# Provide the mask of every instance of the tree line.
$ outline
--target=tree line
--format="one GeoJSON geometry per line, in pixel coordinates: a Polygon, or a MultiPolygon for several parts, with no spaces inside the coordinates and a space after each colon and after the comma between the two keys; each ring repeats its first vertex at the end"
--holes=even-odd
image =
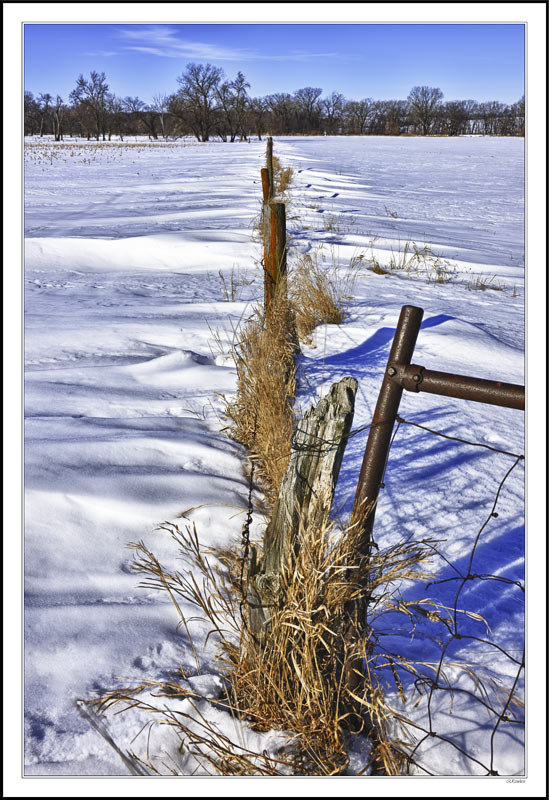
{"type": "Polygon", "coordinates": [[[440,87],[413,86],[406,100],[349,100],[337,91],[323,97],[323,89],[308,86],[291,93],[277,93],[255,98],[249,94],[250,84],[240,70],[232,81],[225,77],[223,70],[210,64],[189,63],[177,80],[180,88],[170,95],[158,93],[148,105],[138,97],[119,97],[111,91],[104,72],[91,71],[89,78],[79,77],[66,103],[60,95],[24,93],[24,135],[53,134],[57,142],[66,135],[106,141],[115,136],[148,135],[150,139],[170,139],[192,134],[202,143],[218,136],[223,141],[247,140],[250,136],[303,134],[376,135],[427,135],[450,136],[471,135],[524,136],[525,110],[524,97],[510,105],[496,101],[478,102],[471,100],[444,101],[440,87]]]}

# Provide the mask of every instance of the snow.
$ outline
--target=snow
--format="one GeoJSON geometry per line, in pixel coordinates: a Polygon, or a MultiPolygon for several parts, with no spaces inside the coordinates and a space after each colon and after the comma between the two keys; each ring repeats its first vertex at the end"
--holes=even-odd
{"type": "MultiPolygon", "coordinates": [[[[27,775],[128,775],[118,755],[79,714],[74,701],[125,678],[158,680],[181,665],[189,671],[196,667],[190,646],[169,599],[139,587],[126,543],[144,540],[161,560],[175,558],[167,535],[155,529],[166,520],[194,521],[203,544],[226,546],[238,542],[247,504],[244,451],[223,434],[222,397],[235,392],[235,372],[227,351],[235,328],[262,293],[259,247],[252,229],[258,212],[265,142],[56,144],[27,140],[25,163],[25,691],[27,775]],[[236,282],[236,298],[226,294],[231,275],[236,282]]],[[[303,348],[298,406],[304,410],[340,378],[351,374],[360,381],[353,428],[369,424],[401,305],[414,304],[426,309],[413,361],[428,368],[515,383],[524,383],[524,144],[522,139],[347,137],[275,138],[276,156],[296,171],[288,210],[292,257],[320,248],[320,256],[345,268],[351,258],[363,254],[365,263],[345,322],[316,329],[313,343],[303,348]],[[423,274],[395,272],[379,276],[364,267],[369,256],[387,265],[393,252],[409,241],[428,246],[457,271],[449,284],[429,283],[423,274]],[[505,289],[472,290],[471,275],[489,276],[505,289]]],[[[376,515],[376,540],[385,547],[406,539],[435,538],[445,558],[465,573],[476,535],[491,510],[498,486],[514,459],[443,439],[403,424],[395,438],[376,515]]],[[[524,452],[523,415],[517,411],[422,394],[403,397],[401,416],[437,431],[519,454],[524,452]]],[[[504,484],[496,510],[479,539],[472,571],[524,582],[524,469],[521,461],[504,484]]],[[[515,585],[477,579],[460,594],[460,604],[487,618],[491,640],[513,654],[523,649],[524,597],[515,585]]],[[[434,694],[437,727],[485,764],[493,725],[464,694],[455,697],[451,714],[446,693],[434,694]]],[[[514,678],[513,664],[494,648],[469,640],[452,644],[449,660],[464,660],[507,680],[514,678]]],[[[421,759],[438,775],[481,775],[485,772],[439,739],[422,744],[421,759]]],[[[502,724],[495,736],[495,767],[503,776],[524,774],[522,728],[502,724]]],[[[342,516],[350,510],[365,443],[365,433],[349,439],[334,504],[342,516]]],[[[227,736],[274,752],[283,739],[272,732],[262,737],[217,710],[215,721],[227,736]]],[[[143,724],[136,712],[109,718],[109,729],[118,746],[126,750],[143,724]]],[[[451,606],[458,586],[405,587],[406,600],[435,595],[451,606]]],[[[215,696],[220,684],[209,646],[196,687],[215,696]]],[[[387,695],[396,709],[425,725],[426,704],[402,706],[393,685],[387,695]]],[[[178,744],[162,732],[153,740],[175,758],[178,744]]],[[[484,624],[467,619],[462,631],[483,638],[484,624]]],[[[449,563],[438,561],[440,580],[456,576],[449,563]]],[[[196,624],[192,636],[201,648],[207,629],[196,624]]],[[[366,754],[353,753],[352,766],[358,772],[366,754]]],[[[263,519],[256,514],[252,533],[261,536],[263,519]]],[[[401,636],[393,645],[417,653],[401,636]]]]}

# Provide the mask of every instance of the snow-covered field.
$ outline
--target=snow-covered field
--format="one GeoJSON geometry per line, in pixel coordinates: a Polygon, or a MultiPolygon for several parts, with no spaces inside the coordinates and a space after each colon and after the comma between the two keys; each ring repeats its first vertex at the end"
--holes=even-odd
{"type": "MultiPolygon", "coordinates": [[[[75,699],[116,684],[119,677],[158,680],[180,665],[193,670],[194,658],[168,599],[138,587],[125,544],[143,539],[160,558],[174,559],[169,538],[154,528],[187,512],[205,544],[230,545],[239,539],[247,503],[243,450],[223,434],[222,398],[235,391],[235,373],[228,352],[234,328],[262,293],[259,246],[252,232],[260,197],[259,169],[264,165],[265,143],[55,143],[27,140],[25,158],[25,771],[27,775],[126,775],[128,770],[108,743],[77,713],[75,699]]],[[[370,422],[401,305],[414,304],[426,310],[413,361],[428,368],[514,383],[524,383],[524,142],[520,138],[275,138],[275,154],[295,171],[288,212],[292,254],[311,253],[343,267],[362,255],[363,268],[345,322],[317,329],[313,344],[303,348],[299,406],[305,408],[345,374],[359,379],[354,428],[370,422]],[[444,284],[399,269],[376,275],[367,264],[387,265],[408,241],[439,255],[444,284]]],[[[475,538],[491,511],[499,484],[514,458],[436,437],[404,424],[395,438],[376,516],[376,540],[383,546],[424,536],[439,540],[439,581],[467,573],[475,538]]],[[[501,651],[522,659],[525,596],[514,582],[524,583],[524,468],[520,461],[503,486],[496,510],[478,541],[470,572],[508,580],[472,579],[457,604],[487,619],[494,648],[480,641],[453,642],[447,660],[465,661],[511,684],[518,669],[501,651]]],[[[434,430],[517,454],[524,453],[522,412],[422,394],[403,397],[401,416],[434,430]]],[[[501,722],[492,740],[493,720],[465,695],[434,694],[435,728],[484,764],[491,762],[501,776],[524,773],[523,728],[501,722]]],[[[437,775],[483,775],[486,771],[449,745],[430,736],[415,757],[437,775]]],[[[351,508],[365,443],[365,433],[348,441],[335,503],[343,514],[351,508]]],[[[118,746],[127,749],[144,721],[123,713],[108,722],[118,746]]],[[[405,599],[434,596],[452,607],[456,582],[409,589],[405,599]]],[[[426,704],[409,697],[403,712],[428,728],[426,704]]],[[[209,648],[200,690],[215,691],[217,680],[209,648]]],[[[424,640],[403,644],[413,657],[438,658],[424,640]]],[[[485,624],[469,618],[461,631],[485,640],[485,624]]],[[[236,723],[220,718],[219,724],[230,736],[236,723]]],[[[262,519],[256,515],[252,532],[261,535],[262,519]]],[[[394,689],[387,689],[395,707],[401,702],[394,689]]],[[[195,640],[200,644],[207,628],[197,628],[195,640]]],[[[139,736],[130,749],[146,748],[139,736]]]]}

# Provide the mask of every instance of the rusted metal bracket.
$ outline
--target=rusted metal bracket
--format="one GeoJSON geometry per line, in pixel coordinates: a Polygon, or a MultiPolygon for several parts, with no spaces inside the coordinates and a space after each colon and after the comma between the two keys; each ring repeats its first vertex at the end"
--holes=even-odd
{"type": "Polygon", "coordinates": [[[525,406],[525,387],[518,385],[453,374],[434,371],[410,363],[412,358],[423,315],[423,309],[406,304],[401,310],[371,426],[355,496],[353,516],[357,519],[362,531],[360,546],[361,554],[369,555],[376,503],[387,462],[393,428],[396,419],[403,389],[414,393],[425,392],[522,410],[525,406]]]}
{"type": "Polygon", "coordinates": [[[525,386],[518,385],[449,373],[429,370],[422,366],[394,362],[390,362],[387,369],[387,375],[390,380],[410,392],[424,392],[521,410],[525,409],[525,386]]]}

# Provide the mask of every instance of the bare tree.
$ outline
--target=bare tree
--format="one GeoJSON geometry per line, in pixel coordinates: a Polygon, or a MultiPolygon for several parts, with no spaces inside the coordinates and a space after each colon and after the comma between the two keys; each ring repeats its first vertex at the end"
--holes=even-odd
{"type": "Polygon", "coordinates": [[[475,100],[467,99],[469,100],[458,101],[461,102],[467,119],[463,127],[463,134],[472,134],[477,132],[478,122],[478,104],[475,100]]]}
{"type": "Polygon", "coordinates": [[[295,129],[296,105],[291,95],[287,93],[275,93],[266,97],[265,100],[271,115],[271,121],[274,129],[272,132],[287,134],[291,132],[295,129]]]}
{"type": "Polygon", "coordinates": [[[158,140],[158,127],[160,119],[159,115],[154,105],[145,105],[141,112],[140,119],[148,134],[149,139],[158,140]]]}
{"type": "Polygon", "coordinates": [[[107,99],[109,86],[106,81],[106,77],[104,72],[100,73],[91,71],[89,80],[84,79],[83,75],[79,76],[76,87],[70,95],[71,101],[76,104],[81,104],[87,107],[90,111],[95,121],[95,135],[98,142],[101,133],[104,141],[106,140],[107,104],[107,99]]]}
{"type": "Polygon", "coordinates": [[[514,133],[520,136],[525,136],[525,99],[524,95],[518,101],[511,106],[511,110],[514,118],[514,133]]]}
{"type": "Polygon", "coordinates": [[[250,84],[246,79],[242,72],[238,71],[236,78],[232,81],[231,86],[233,93],[233,101],[236,117],[237,132],[241,141],[247,139],[247,132],[245,128],[246,119],[246,115],[249,105],[249,97],[246,90],[250,88],[250,84]]]}
{"type": "Polygon", "coordinates": [[[407,128],[409,115],[407,102],[403,100],[389,100],[380,102],[380,110],[383,120],[383,132],[388,135],[399,135],[405,132],[407,128]]]}
{"type": "Polygon", "coordinates": [[[167,121],[169,105],[169,96],[160,93],[158,93],[153,96],[153,103],[148,107],[158,115],[162,136],[166,141],[168,137],[168,126],[167,121]]]}
{"type": "Polygon", "coordinates": [[[344,107],[344,115],[346,119],[349,132],[361,134],[365,133],[365,129],[368,118],[372,111],[373,101],[370,97],[359,101],[348,101],[344,107]]]}
{"type": "Polygon", "coordinates": [[[108,133],[108,139],[110,142],[113,133],[118,134],[121,142],[123,137],[125,131],[127,118],[127,109],[126,102],[119,97],[113,94],[106,95],[106,125],[108,133]]]}
{"type": "Polygon", "coordinates": [[[147,105],[138,97],[126,96],[122,101],[122,106],[125,113],[127,123],[129,123],[129,127],[136,132],[139,132],[141,123],[143,119],[143,112],[147,105]]]}
{"type": "Polygon", "coordinates": [[[70,109],[70,117],[75,127],[80,135],[85,136],[88,141],[90,140],[96,128],[95,119],[90,107],[86,104],[73,100],[73,103],[70,109]]]}
{"type": "Polygon", "coordinates": [[[443,94],[440,89],[426,86],[416,86],[412,88],[408,97],[408,102],[410,106],[410,113],[415,124],[420,126],[423,135],[428,135],[439,110],[443,94]]]}
{"type": "Polygon", "coordinates": [[[24,93],[24,127],[25,135],[33,136],[36,130],[39,130],[39,112],[38,103],[32,92],[26,90],[24,93]]]}
{"type": "Polygon", "coordinates": [[[382,100],[380,101],[372,101],[367,119],[367,129],[369,134],[381,135],[386,133],[387,115],[387,102],[382,100]]]}
{"type": "Polygon", "coordinates": [[[225,81],[218,86],[216,90],[216,95],[219,106],[218,110],[219,112],[216,116],[216,131],[223,141],[227,141],[228,136],[231,142],[235,141],[237,130],[237,117],[232,88],[230,81],[225,81]]]}
{"type": "Polygon", "coordinates": [[[49,93],[40,93],[37,98],[37,106],[39,125],[39,134],[41,138],[43,136],[45,124],[50,115],[51,106],[53,98],[49,93]]]}
{"type": "Polygon", "coordinates": [[[497,117],[500,112],[500,104],[496,101],[486,101],[488,102],[481,103],[479,107],[480,114],[483,124],[483,133],[486,135],[490,135],[494,134],[496,121],[497,117]]]}
{"type": "Polygon", "coordinates": [[[525,121],[524,96],[511,106],[495,101],[479,103],[471,100],[458,100],[442,103],[443,93],[438,87],[414,86],[406,100],[347,100],[336,90],[323,99],[321,88],[308,86],[297,90],[293,94],[277,93],[262,97],[249,98],[250,83],[240,70],[233,80],[224,80],[223,70],[210,64],[187,63],[184,73],[177,78],[180,87],[174,95],[156,94],[148,106],[137,97],[125,97],[123,101],[110,92],[104,73],[92,71],[87,79],[80,75],[70,96],[70,105],[66,107],[61,97],[43,93],[36,97],[28,90],[24,96],[24,135],[45,134],[51,124],[56,141],[63,139],[63,129],[97,139],[113,133],[147,133],[151,139],[191,133],[200,141],[207,141],[215,132],[225,140],[246,140],[249,132],[254,130],[260,140],[264,132],[280,134],[328,132],[357,134],[398,135],[412,131],[427,135],[431,134],[457,136],[466,134],[503,135],[524,135],[525,121]]]}
{"type": "Polygon", "coordinates": [[[214,127],[216,108],[216,92],[223,75],[223,70],[213,66],[209,63],[205,65],[193,63],[189,63],[184,74],[180,76],[177,80],[181,87],[170,106],[181,120],[189,124],[194,134],[199,141],[208,141],[214,127]]]}
{"type": "Polygon", "coordinates": [[[58,94],[52,108],[52,113],[54,124],[54,137],[56,142],[63,140],[63,122],[66,110],[66,106],[61,98],[58,94]]]}
{"type": "Polygon", "coordinates": [[[323,114],[323,122],[327,132],[332,133],[336,131],[341,122],[345,101],[344,96],[340,93],[333,91],[329,97],[324,98],[321,102],[321,106],[323,114]]]}
{"type": "Polygon", "coordinates": [[[313,87],[305,87],[294,92],[294,99],[298,112],[302,118],[307,131],[317,130],[320,122],[320,106],[319,99],[322,93],[322,89],[313,87]]]}
{"type": "Polygon", "coordinates": [[[218,131],[225,142],[230,135],[230,141],[234,142],[237,136],[242,140],[247,138],[245,129],[246,113],[249,103],[247,92],[250,85],[240,70],[233,81],[226,81],[217,87],[217,96],[221,113],[218,116],[218,131]]]}
{"type": "Polygon", "coordinates": [[[466,132],[467,125],[469,117],[467,105],[465,101],[452,101],[445,104],[444,108],[445,128],[444,132],[451,136],[456,136],[461,135],[466,132]]]}
{"type": "Polygon", "coordinates": [[[265,132],[268,112],[268,105],[265,99],[260,97],[250,99],[248,106],[248,116],[259,140],[261,141],[263,132],[265,132]]]}

